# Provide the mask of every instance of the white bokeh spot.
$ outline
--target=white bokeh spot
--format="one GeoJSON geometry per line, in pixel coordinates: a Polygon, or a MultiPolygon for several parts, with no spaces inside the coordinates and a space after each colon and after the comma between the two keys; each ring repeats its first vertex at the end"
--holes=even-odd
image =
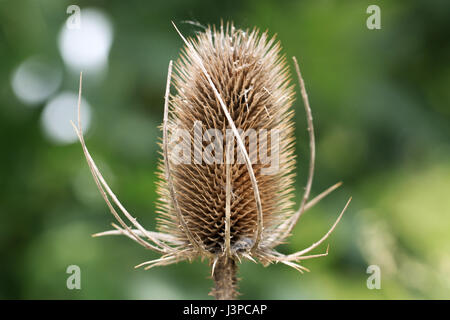
{"type": "MultiPolygon", "coordinates": [[[[77,136],[70,122],[72,120],[76,125],[77,117],[78,94],[71,92],[63,92],[54,97],[48,102],[43,111],[41,117],[41,122],[45,135],[53,142],[59,144],[69,144],[78,140],[77,136]]],[[[82,98],[81,104],[82,126],[84,133],[88,130],[91,118],[91,106],[82,98]]]]}
{"type": "Polygon", "coordinates": [[[96,72],[102,70],[106,67],[113,37],[112,25],[109,18],[102,12],[96,9],[83,9],[81,12],[81,23],[80,28],[68,28],[66,23],[63,24],[58,43],[61,56],[68,67],[77,72],[82,71],[92,71],[96,72]]]}
{"type": "Polygon", "coordinates": [[[48,59],[41,57],[35,56],[23,61],[13,73],[11,81],[12,88],[14,93],[21,102],[28,105],[37,105],[45,100],[57,91],[62,81],[62,70],[48,59]]]}

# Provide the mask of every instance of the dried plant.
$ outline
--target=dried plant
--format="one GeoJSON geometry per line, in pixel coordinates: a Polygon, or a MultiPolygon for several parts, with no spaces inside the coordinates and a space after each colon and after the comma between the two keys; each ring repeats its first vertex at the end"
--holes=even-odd
{"type": "MultiPolygon", "coordinates": [[[[347,203],[330,230],[318,241],[306,249],[287,255],[277,252],[274,248],[287,240],[301,215],[340,185],[336,184],[309,201],[314,172],[315,152],[314,130],[311,112],[304,84],[297,61],[293,58],[306,111],[310,141],[310,158],[309,173],[305,191],[298,210],[293,210],[293,182],[295,163],[293,109],[294,92],[285,58],[280,53],[281,47],[274,37],[269,38],[267,32],[261,34],[257,29],[243,31],[235,28],[233,24],[222,25],[218,31],[215,27],[209,27],[192,39],[187,39],[177,30],[185,44],[184,50],[175,65],[175,72],[172,76],[172,60],[169,65],[165,98],[162,142],[163,158],[159,165],[158,204],[158,232],[146,231],[122,205],[107,184],[89,153],[84,140],[81,127],[80,105],[78,105],[78,125],[73,124],[82,146],[88,164],[98,188],[119,225],[113,224],[115,230],[100,233],[93,236],[116,235],[125,235],[145,247],[162,254],[160,258],[142,263],[135,267],[150,268],[198,258],[207,259],[211,266],[211,275],[215,283],[211,293],[216,299],[234,299],[237,295],[237,263],[244,259],[259,261],[265,266],[271,263],[282,263],[294,268],[302,273],[309,270],[299,263],[303,260],[324,256],[329,253],[306,255],[326,240],[339,222],[351,199],[347,203]],[[193,139],[196,121],[218,130],[225,136],[231,131],[233,143],[227,143],[225,153],[219,163],[175,163],[174,152],[171,143],[177,129],[181,128],[192,134],[189,139],[196,149],[204,150],[204,144],[193,139]],[[239,131],[248,129],[278,130],[280,143],[274,146],[266,141],[267,151],[279,154],[279,169],[271,174],[261,174],[265,164],[252,162],[254,154],[239,131]],[[242,155],[243,163],[227,161],[235,156],[242,155]],[[170,95],[171,81],[173,81],[177,93],[170,95]],[[127,219],[120,216],[113,203],[127,219]],[[234,138],[238,147],[234,150],[234,138]]],[[[79,98],[81,101],[81,75],[79,98]]]]}

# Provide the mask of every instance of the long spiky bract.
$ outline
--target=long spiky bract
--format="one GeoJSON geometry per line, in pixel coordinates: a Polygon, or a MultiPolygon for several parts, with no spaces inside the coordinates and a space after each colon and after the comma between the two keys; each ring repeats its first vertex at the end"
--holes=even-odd
{"type": "Polygon", "coordinates": [[[158,166],[158,232],[147,231],[121,204],[100,173],[85,144],[81,127],[80,103],[81,99],[81,74],[77,126],[73,124],[92,174],[101,194],[119,225],[113,224],[114,229],[93,236],[124,235],[147,248],[162,254],[160,258],[139,264],[146,269],[197,258],[209,260],[215,285],[211,293],[216,299],[234,299],[237,295],[237,265],[242,259],[257,260],[265,264],[281,262],[303,273],[309,270],[300,264],[301,261],[328,255],[328,247],[325,253],[306,255],[325,241],[338,224],[350,201],[345,206],[335,223],[321,239],[306,249],[287,255],[277,252],[274,247],[286,241],[301,215],[340,185],[336,184],[309,201],[314,172],[315,150],[314,132],[311,111],[303,79],[296,58],[294,61],[307,117],[311,153],[307,185],[298,210],[293,210],[293,187],[295,166],[293,109],[294,91],[285,57],[281,55],[280,42],[257,30],[241,30],[228,23],[218,28],[208,27],[193,38],[185,39],[174,25],[185,45],[172,73],[172,60],[169,65],[164,107],[162,148],[163,157],[158,166]],[[188,154],[188,161],[179,161],[179,139],[193,147],[194,152],[188,154]],[[242,133],[243,132],[269,133],[264,143],[259,138],[256,149],[251,148],[251,137],[242,133]],[[272,164],[260,160],[263,145],[267,155],[276,156],[278,166],[268,174],[267,170],[272,164]],[[215,161],[195,158],[196,154],[204,155],[211,146],[205,140],[223,147],[220,153],[215,147],[209,154],[215,161]],[[277,132],[277,137],[269,136],[271,132],[277,132]],[[213,140],[210,132],[211,128],[215,133],[213,140]],[[126,219],[121,218],[116,206],[126,219]],[[172,84],[175,92],[170,94],[172,84]]]}

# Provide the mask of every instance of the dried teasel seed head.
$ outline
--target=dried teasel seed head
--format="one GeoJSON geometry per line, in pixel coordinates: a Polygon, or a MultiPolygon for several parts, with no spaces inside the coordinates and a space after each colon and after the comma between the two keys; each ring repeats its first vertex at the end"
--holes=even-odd
{"type": "Polygon", "coordinates": [[[162,143],[163,157],[158,166],[158,232],[151,232],[142,227],[119,201],[104,179],[87,149],[82,133],[80,109],[81,95],[81,75],[78,110],[78,125],[73,124],[92,174],[102,196],[119,225],[112,224],[116,230],[99,233],[93,236],[114,235],[125,235],[145,247],[162,254],[160,258],[136,265],[150,268],[198,258],[209,260],[215,285],[211,293],[218,299],[234,299],[237,295],[237,264],[241,259],[258,260],[264,264],[281,262],[301,272],[310,271],[299,263],[303,260],[324,256],[329,253],[306,255],[325,241],[335,228],[349,204],[349,200],[334,224],[322,238],[306,249],[287,255],[277,252],[275,247],[286,240],[301,215],[340,185],[334,185],[308,202],[314,173],[315,143],[311,111],[303,80],[296,60],[294,59],[308,122],[310,142],[310,163],[307,184],[298,210],[293,210],[293,188],[295,164],[293,111],[294,91],[285,57],[281,53],[281,44],[264,32],[236,29],[231,22],[218,28],[208,27],[193,38],[186,39],[179,33],[185,45],[172,73],[172,63],[170,61],[165,99],[162,143]],[[171,82],[175,92],[170,96],[171,82]]]}
{"type": "Polygon", "coordinates": [[[174,191],[178,208],[174,204],[169,191],[163,161],[160,166],[160,182],[158,190],[161,197],[159,227],[160,231],[175,235],[189,246],[195,246],[191,240],[196,241],[202,252],[213,259],[227,253],[226,211],[229,212],[229,252],[232,258],[251,254],[258,227],[258,210],[251,179],[246,165],[241,161],[242,155],[235,143],[235,138],[230,132],[231,126],[199,62],[200,58],[205,69],[227,109],[236,128],[245,135],[243,141],[252,163],[252,167],[259,191],[262,210],[263,229],[260,245],[266,244],[264,240],[271,237],[270,232],[293,214],[293,171],[295,167],[293,112],[292,107],[294,92],[285,58],[280,53],[280,43],[255,29],[251,31],[237,29],[231,24],[218,28],[208,28],[189,41],[193,46],[186,46],[176,64],[173,79],[174,94],[170,99],[170,117],[167,127],[169,140],[169,159],[174,191]],[[177,146],[185,142],[189,152],[180,162],[177,146]],[[215,148],[210,154],[215,158],[208,163],[205,154],[211,143],[215,148]],[[187,230],[182,229],[177,209],[185,222],[187,230]],[[197,161],[195,152],[203,154],[201,161],[197,161]],[[214,130],[214,139],[209,139],[207,133],[214,130]],[[185,134],[181,141],[177,139],[181,131],[185,134]],[[227,142],[232,149],[227,158],[227,142]],[[187,236],[187,231],[191,233],[193,240],[187,236]]]}
{"type": "MultiPolygon", "coordinates": [[[[247,252],[252,246],[257,228],[257,208],[252,185],[246,165],[239,160],[241,155],[230,132],[231,127],[211,87],[197,62],[197,56],[186,46],[180,58],[175,64],[175,73],[173,77],[173,87],[176,91],[170,100],[170,117],[168,125],[169,158],[174,159],[180,145],[189,147],[187,157],[170,163],[173,186],[181,214],[194,238],[204,250],[214,255],[221,255],[225,249],[225,219],[227,208],[227,166],[229,165],[231,201],[229,205],[230,215],[230,235],[231,253],[247,252]],[[208,162],[206,149],[213,142],[217,142],[213,161],[208,162]],[[226,146],[230,141],[234,143],[233,154],[234,161],[227,161],[226,146]],[[216,130],[214,140],[207,136],[210,129],[216,130]],[[182,141],[175,138],[180,132],[187,133],[182,141]],[[203,157],[196,162],[194,150],[203,157]]],[[[192,41],[193,46],[200,57],[218,92],[222,98],[236,127],[248,135],[245,140],[246,149],[252,159],[253,168],[259,190],[263,212],[264,234],[269,233],[272,228],[292,214],[294,155],[293,114],[292,105],[294,92],[289,83],[290,76],[284,57],[280,55],[281,45],[273,38],[269,39],[267,33],[259,34],[257,30],[245,31],[234,28],[232,23],[217,30],[211,27],[199,34],[192,41]],[[263,168],[269,169],[271,163],[261,163],[262,143],[265,132],[268,160],[278,157],[277,167],[271,172],[264,172],[263,168]],[[257,147],[249,150],[252,142],[257,147]],[[280,136],[271,135],[276,130],[280,136]],[[271,142],[271,138],[278,141],[271,142]]],[[[175,208],[166,184],[164,163],[161,162],[159,193],[161,197],[159,231],[176,234],[189,245],[189,240],[180,228],[175,208]]]]}

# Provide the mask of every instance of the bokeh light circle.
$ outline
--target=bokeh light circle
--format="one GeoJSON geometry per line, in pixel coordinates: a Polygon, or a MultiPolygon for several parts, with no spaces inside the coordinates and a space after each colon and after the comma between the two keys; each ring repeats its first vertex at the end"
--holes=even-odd
{"type": "Polygon", "coordinates": [[[52,62],[50,59],[38,56],[33,56],[21,63],[13,73],[11,81],[12,88],[14,93],[21,102],[28,105],[37,105],[44,101],[58,90],[62,80],[62,70],[57,64],[52,62]]]}
{"type": "MultiPolygon", "coordinates": [[[[70,123],[71,119],[76,124],[77,116],[78,95],[72,92],[64,92],[57,95],[48,102],[43,111],[41,117],[41,122],[44,133],[52,142],[59,144],[69,144],[74,142],[78,139],[73,127],[70,123]]],[[[85,99],[82,98],[81,106],[82,124],[83,131],[86,132],[89,128],[91,117],[91,108],[85,99]]]]}
{"type": "Polygon", "coordinates": [[[58,45],[62,57],[67,66],[77,72],[81,70],[86,71],[100,71],[106,67],[109,53],[113,37],[112,25],[109,18],[102,12],[96,9],[83,9],[81,12],[81,22],[79,28],[68,28],[66,23],[63,24],[59,37],[58,45]]]}

